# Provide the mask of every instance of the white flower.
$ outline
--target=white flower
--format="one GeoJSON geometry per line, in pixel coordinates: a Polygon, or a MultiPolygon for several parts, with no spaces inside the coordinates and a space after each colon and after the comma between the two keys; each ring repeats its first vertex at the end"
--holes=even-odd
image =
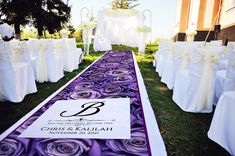
{"type": "Polygon", "coordinates": [[[137,32],[151,32],[151,28],[145,25],[137,27],[137,32]]]}
{"type": "Polygon", "coordinates": [[[197,31],[195,30],[187,30],[186,33],[186,35],[196,35],[197,33],[197,31]]]}
{"type": "Polygon", "coordinates": [[[132,9],[106,9],[107,12],[113,15],[118,16],[132,16],[137,13],[141,11],[133,9],[132,9]]]}
{"type": "Polygon", "coordinates": [[[87,22],[82,25],[81,24],[81,29],[85,29],[90,28],[94,29],[96,27],[96,23],[91,21],[90,21],[88,22],[87,22]]]}

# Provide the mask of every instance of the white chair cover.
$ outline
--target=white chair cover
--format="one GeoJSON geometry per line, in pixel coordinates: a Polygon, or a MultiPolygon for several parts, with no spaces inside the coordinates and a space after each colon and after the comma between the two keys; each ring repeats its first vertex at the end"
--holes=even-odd
{"type": "Polygon", "coordinates": [[[63,63],[63,67],[64,71],[72,72],[74,69],[78,69],[74,66],[74,55],[73,57],[71,50],[70,52],[66,43],[66,40],[62,39],[55,39],[54,41],[53,39],[54,48],[57,58],[58,56],[61,60],[62,58],[63,63]]]}
{"type": "Polygon", "coordinates": [[[40,66],[39,64],[40,73],[45,73],[40,76],[39,82],[49,81],[50,82],[56,82],[64,76],[63,71],[63,62],[58,56],[57,58],[53,48],[53,40],[49,39],[41,39],[37,42],[39,42],[40,56],[40,66]]]}
{"type": "Polygon", "coordinates": [[[210,128],[208,132],[208,137],[212,140],[217,143],[228,151],[231,155],[235,155],[235,122],[234,118],[235,102],[235,91],[230,91],[232,92],[224,92],[220,98],[215,110],[215,112],[211,123],[210,128]]]}
{"type": "Polygon", "coordinates": [[[226,91],[230,91],[235,90],[235,53],[226,53],[228,54],[224,57],[230,56],[227,58],[228,63],[227,67],[223,70],[221,70],[217,71],[216,76],[215,87],[214,104],[215,105],[217,104],[218,100],[222,94],[222,93],[226,91]]]}
{"type": "Polygon", "coordinates": [[[159,46],[158,50],[155,55],[155,59],[153,60],[155,60],[156,72],[158,72],[159,76],[162,76],[163,66],[164,61],[167,57],[167,55],[168,53],[166,52],[173,49],[173,46],[174,42],[166,41],[161,41],[160,43],[159,41],[159,46]]]}
{"type": "Polygon", "coordinates": [[[20,102],[24,99],[25,95],[32,93],[35,93],[37,90],[33,73],[33,71],[29,63],[17,62],[11,62],[10,55],[11,51],[10,50],[10,45],[0,41],[0,76],[0,100],[3,101],[5,100],[13,102],[20,102]]]}
{"type": "Polygon", "coordinates": [[[76,39],[74,38],[67,38],[69,39],[65,39],[67,47],[69,51],[73,57],[73,65],[74,69],[78,69],[78,65],[82,62],[84,55],[81,49],[82,48],[77,48],[76,45],[76,39]]]}
{"type": "MultiPolygon", "coordinates": [[[[42,63],[40,58],[40,53],[39,40],[35,39],[30,39],[30,40],[26,42],[29,50],[30,56],[31,61],[33,70],[34,71],[35,79],[36,80],[40,82],[44,82],[44,77],[43,79],[44,75],[43,77],[44,73],[44,70],[42,70],[42,66],[44,66],[40,63],[42,63]]],[[[45,79],[47,79],[46,77],[45,79]]]]}
{"type": "Polygon", "coordinates": [[[219,57],[219,51],[221,51],[221,49],[208,48],[195,48],[194,52],[192,53],[189,68],[188,70],[181,70],[177,73],[174,88],[173,95],[173,99],[180,108],[185,111],[192,112],[210,112],[212,111],[212,107],[214,91],[214,70],[215,66],[218,61],[219,57]]]}
{"type": "Polygon", "coordinates": [[[17,62],[24,62],[31,63],[29,51],[27,45],[25,41],[13,40],[10,41],[5,43],[8,44],[9,44],[10,48],[10,53],[12,61],[17,62]]]}

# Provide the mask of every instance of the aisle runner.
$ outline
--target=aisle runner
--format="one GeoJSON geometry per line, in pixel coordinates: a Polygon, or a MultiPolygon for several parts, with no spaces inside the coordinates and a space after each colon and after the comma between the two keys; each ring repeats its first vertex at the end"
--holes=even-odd
{"type": "Polygon", "coordinates": [[[151,155],[148,138],[146,131],[138,85],[132,52],[128,51],[109,51],[101,58],[60,92],[16,129],[0,142],[0,155],[25,155],[29,156],[34,155],[78,155],[101,156],[135,155],[151,155]],[[122,140],[118,139],[50,139],[46,139],[32,138],[34,139],[18,138],[19,135],[44,112],[58,100],[79,99],[85,99],[120,98],[129,97],[131,102],[131,139],[122,140]]]}

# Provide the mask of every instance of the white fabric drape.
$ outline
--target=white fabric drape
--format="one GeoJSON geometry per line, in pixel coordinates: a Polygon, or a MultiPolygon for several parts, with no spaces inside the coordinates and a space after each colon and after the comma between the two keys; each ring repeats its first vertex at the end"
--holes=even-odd
{"type": "MultiPolygon", "coordinates": [[[[115,14],[111,13],[106,10],[103,10],[98,12],[98,16],[97,27],[96,31],[95,40],[98,40],[101,36],[106,39],[110,41],[111,44],[124,45],[130,46],[133,47],[138,47],[139,43],[138,39],[139,35],[137,31],[137,27],[143,25],[144,23],[144,18],[143,13],[139,11],[128,15],[118,12],[115,14]]],[[[100,42],[94,42],[94,48],[98,48],[103,45],[96,45],[100,42]]]]}
{"type": "Polygon", "coordinates": [[[208,132],[208,137],[217,143],[228,151],[231,155],[235,155],[235,122],[234,118],[235,102],[235,91],[230,91],[228,92],[224,92],[220,98],[215,110],[215,112],[211,123],[210,128],[208,132]]]}

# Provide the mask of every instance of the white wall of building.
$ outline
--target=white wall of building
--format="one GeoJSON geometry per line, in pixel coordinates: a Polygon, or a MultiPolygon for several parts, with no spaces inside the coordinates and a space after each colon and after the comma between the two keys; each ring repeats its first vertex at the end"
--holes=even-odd
{"type": "Polygon", "coordinates": [[[221,11],[220,22],[222,29],[227,27],[230,26],[235,25],[235,0],[223,0],[223,5],[221,6],[223,6],[221,11]]]}

